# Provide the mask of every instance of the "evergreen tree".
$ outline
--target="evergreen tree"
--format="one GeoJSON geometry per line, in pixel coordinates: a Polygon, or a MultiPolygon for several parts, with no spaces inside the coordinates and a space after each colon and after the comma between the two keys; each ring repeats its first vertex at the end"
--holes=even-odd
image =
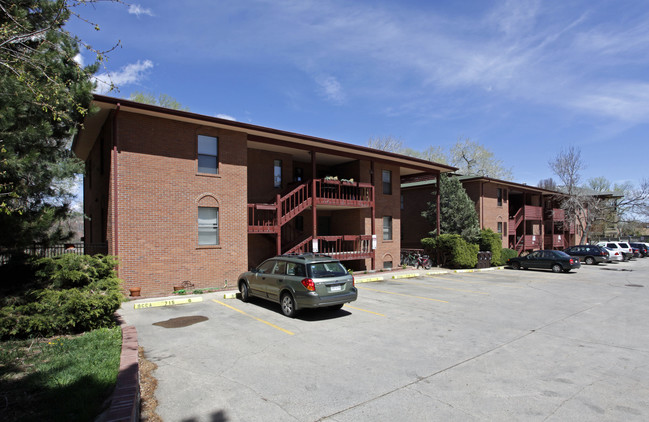
{"type": "MultiPolygon", "coordinates": [[[[440,223],[441,227],[440,234],[459,234],[465,239],[470,242],[475,242],[480,234],[478,218],[475,206],[460,183],[459,179],[442,174],[440,178],[440,223]]],[[[422,216],[426,218],[435,229],[430,235],[435,235],[437,231],[436,214],[436,201],[428,202],[428,209],[422,212],[422,216]]]]}
{"type": "Polygon", "coordinates": [[[83,172],[83,165],[68,149],[76,127],[82,120],[91,102],[93,85],[89,77],[96,69],[96,65],[82,68],[73,59],[78,53],[78,41],[62,29],[70,14],[66,1],[32,0],[20,0],[11,2],[1,2],[0,27],[0,108],[0,166],[0,248],[19,248],[35,242],[48,244],[65,240],[70,234],[57,225],[66,218],[71,200],[70,183],[75,174],[83,172]]]}

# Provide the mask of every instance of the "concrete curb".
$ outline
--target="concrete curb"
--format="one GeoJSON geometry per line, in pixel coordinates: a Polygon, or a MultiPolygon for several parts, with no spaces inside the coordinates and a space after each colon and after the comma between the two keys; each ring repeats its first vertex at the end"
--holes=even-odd
{"type": "Polygon", "coordinates": [[[138,345],[137,332],[135,327],[122,325],[122,349],[120,359],[120,366],[118,375],[116,385],[111,398],[111,403],[107,413],[101,420],[104,422],[134,422],[139,421],[140,399],[138,345]]]}

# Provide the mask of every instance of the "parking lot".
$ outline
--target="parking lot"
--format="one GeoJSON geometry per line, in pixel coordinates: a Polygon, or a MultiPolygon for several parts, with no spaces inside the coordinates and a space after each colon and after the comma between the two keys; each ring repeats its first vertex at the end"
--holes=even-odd
{"type": "Polygon", "coordinates": [[[293,319],[282,316],[279,306],[259,300],[246,303],[217,294],[202,295],[202,302],[174,306],[134,309],[133,302],[125,303],[121,312],[127,323],[135,325],[148,359],[156,363],[158,414],[166,421],[259,421],[282,420],[308,421],[529,420],[535,421],[598,420],[649,420],[649,258],[617,264],[586,266],[568,274],[545,271],[515,271],[508,269],[484,272],[456,273],[357,284],[360,299],[336,311],[305,311],[293,319]]]}

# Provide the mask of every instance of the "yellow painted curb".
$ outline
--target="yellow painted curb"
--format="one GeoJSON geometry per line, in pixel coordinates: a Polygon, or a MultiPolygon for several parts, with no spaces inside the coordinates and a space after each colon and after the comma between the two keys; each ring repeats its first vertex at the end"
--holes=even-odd
{"type": "Polygon", "coordinates": [[[465,269],[463,270],[454,270],[455,273],[471,273],[476,271],[472,269],[465,269]]]}
{"type": "Polygon", "coordinates": [[[237,293],[227,293],[223,295],[224,300],[225,299],[236,299],[237,295],[237,293]]]}
{"type": "Polygon", "coordinates": [[[160,301],[140,303],[134,304],[134,309],[141,309],[155,307],[173,306],[176,305],[192,303],[197,302],[202,302],[204,298],[200,297],[194,297],[190,298],[184,298],[172,299],[160,301]]]}
{"type": "Polygon", "coordinates": [[[356,279],[355,282],[358,283],[370,282],[379,281],[383,281],[384,279],[384,277],[380,276],[382,277],[363,278],[361,279],[356,279]]]}
{"type": "Polygon", "coordinates": [[[419,275],[419,273],[411,273],[407,274],[397,275],[392,276],[393,279],[410,278],[418,277],[419,275]]]}
{"type": "Polygon", "coordinates": [[[434,271],[430,272],[427,272],[424,274],[429,275],[439,275],[446,274],[449,272],[445,271],[434,271]]]}

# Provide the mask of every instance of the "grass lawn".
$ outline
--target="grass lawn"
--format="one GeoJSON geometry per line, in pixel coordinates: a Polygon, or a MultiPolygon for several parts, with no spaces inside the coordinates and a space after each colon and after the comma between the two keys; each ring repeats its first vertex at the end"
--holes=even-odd
{"type": "Polygon", "coordinates": [[[119,327],[108,329],[99,329],[77,336],[68,336],[33,340],[0,342],[0,421],[92,421],[103,410],[102,405],[114,387],[118,373],[121,348],[121,332],[119,327]]]}

